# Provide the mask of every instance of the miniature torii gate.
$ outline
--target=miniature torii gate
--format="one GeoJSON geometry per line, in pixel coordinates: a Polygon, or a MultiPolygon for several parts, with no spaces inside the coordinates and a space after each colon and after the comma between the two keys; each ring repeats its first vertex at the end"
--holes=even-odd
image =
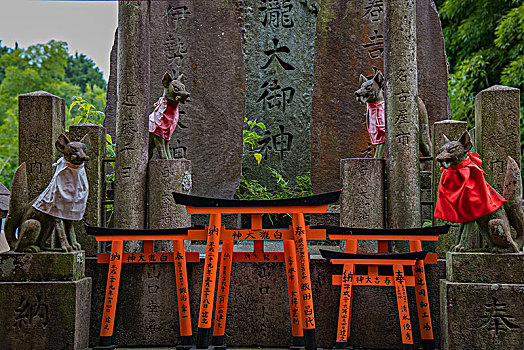
{"type": "Polygon", "coordinates": [[[101,253],[98,257],[98,263],[109,263],[109,268],[99,345],[94,349],[112,349],[112,340],[121,268],[121,263],[145,263],[174,262],[178,290],[184,290],[186,294],[177,292],[182,347],[192,347],[192,337],[187,280],[186,261],[199,261],[199,253],[185,253],[183,240],[207,240],[196,348],[208,348],[216,280],[216,272],[219,258],[221,262],[220,279],[221,286],[218,291],[213,334],[213,346],[224,348],[223,342],[232,262],[285,262],[294,347],[304,345],[307,350],[316,350],[315,323],[307,247],[307,240],[325,240],[326,234],[324,229],[311,229],[305,225],[303,213],[321,213],[327,211],[327,205],[338,200],[340,191],[318,195],[299,198],[276,200],[229,200],[206,198],[174,193],[175,201],[179,204],[186,205],[188,214],[210,214],[209,225],[204,229],[188,228],[160,230],[133,230],[86,227],[88,233],[95,236],[98,241],[112,241],[111,253],[101,253]],[[262,229],[262,213],[292,213],[292,226],[288,229],[262,229]],[[225,229],[221,224],[221,214],[251,214],[252,229],[225,229]],[[123,240],[144,240],[144,253],[123,253],[123,240]],[[233,252],[234,240],[254,240],[254,252],[233,252]],[[264,252],[264,240],[283,240],[284,252],[264,252]],[[154,240],[173,240],[173,252],[154,252],[154,240]],[[222,240],[222,252],[218,252],[220,240],[222,240]]]}

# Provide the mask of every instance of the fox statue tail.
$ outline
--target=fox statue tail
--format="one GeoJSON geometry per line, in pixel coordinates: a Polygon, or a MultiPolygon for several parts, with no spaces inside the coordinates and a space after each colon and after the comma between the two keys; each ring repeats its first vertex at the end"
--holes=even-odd
{"type": "Polygon", "coordinates": [[[22,218],[29,204],[28,195],[28,185],[27,178],[26,163],[24,162],[19,166],[14,175],[13,179],[9,205],[9,210],[5,225],[5,231],[6,239],[11,249],[13,250],[17,240],[15,235],[16,229],[20,226],[22,218]]]}
{"type": "Polygon", "coordinates": [[[520,168],[514,159],[508,156],[507,169],[505,177],[503,195],[507,200],[506,209],[511,226],[516,229],[517,235],[515,240],[521,252],[524,245],[524,212],[522,198],[522,182],[520,168]]]}

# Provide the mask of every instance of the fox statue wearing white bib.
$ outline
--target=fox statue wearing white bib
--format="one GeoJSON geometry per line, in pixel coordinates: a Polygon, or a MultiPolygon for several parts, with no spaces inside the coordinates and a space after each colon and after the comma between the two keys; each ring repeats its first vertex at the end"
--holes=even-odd
{"type": "Polygon", "coordinates": [[[80,142],[72,142],[62,133],[56,141],[55,146],[63,155],[55,164],[56,168],[53,177],[44,191],[32,201],[28,200],[26,164],[22,163],[15,173],[13,180],[12,192],[9,208],[9,213],[5,225],[6,238],[12,251],[37,253],[43,250],[61,250],[65,252],[81,249],[73,229],[73,221],[81,220],[84,214],[89,190],[84,164],[88,160],[87,151],[90,146],[89,135],[84,136],[80,142]],[[48,244],[49,238],[56,238],[59,248],[48,244]],[[18,238],[14,235],[18,228],[18,238]],[[53,233],[57,237],[52,237],[53,233]]]}

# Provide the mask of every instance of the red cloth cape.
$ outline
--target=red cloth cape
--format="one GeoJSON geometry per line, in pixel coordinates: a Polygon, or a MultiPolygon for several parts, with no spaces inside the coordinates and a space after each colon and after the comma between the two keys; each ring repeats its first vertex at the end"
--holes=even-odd
{"type": "Polygon", "coordinates": [[[379,101],[375,102],[368,102],[367,104],[366,123],[371,142],[374,145],[380,144],[385,142],[385,118],[384,101],[379,101]]]}
{"type": "Polygon", "coordinates": [[[443,173],[439,184],[437,201],[434,216],[437,218],[456,223],[463,223],[471,221],[491,213],[500,208],[507,201],[503,197],[490,186],[485,180],[481,166],[482,161],[477,153],[468,153],[469,157],[457,165],[453,165],[446,169],[440,168],[443,173]]]}
{"type": "Polygon", "coordinates": [[[149,119],[149,132],[162,138],[169,141],[175,129],[179,119],[178,104],[177,102],[171,101],[162,96],[155,104],[155,110],[150,114],[149,119]]]}

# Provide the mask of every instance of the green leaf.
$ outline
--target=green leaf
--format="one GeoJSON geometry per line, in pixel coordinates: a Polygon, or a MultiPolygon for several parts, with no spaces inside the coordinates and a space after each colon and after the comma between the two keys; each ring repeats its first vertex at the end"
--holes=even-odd
{"type": "Polygon", "coordinates": [[[262,155],[259,153],[254,153],[253,155],[256,160],[258,164],[259,166],[260,164],[262,159],[262,155]]]}

